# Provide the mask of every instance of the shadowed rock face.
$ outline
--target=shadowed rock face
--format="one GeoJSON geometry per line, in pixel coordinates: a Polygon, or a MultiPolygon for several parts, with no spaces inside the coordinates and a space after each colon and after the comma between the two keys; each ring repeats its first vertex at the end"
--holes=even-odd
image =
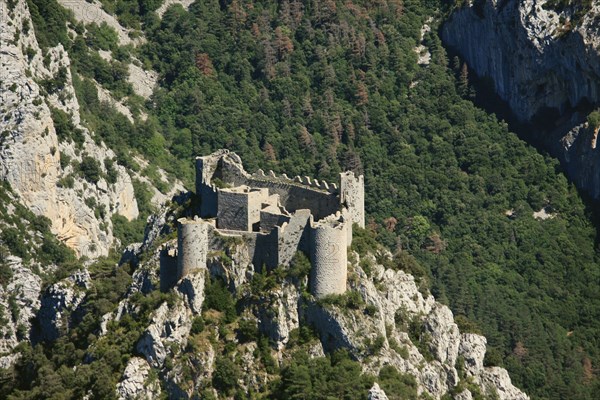
{"type": "Polygon", "coordinates": [[[534,128],[527,132],[561,160],[569,176],[579,188],[587,192],[595,199],[600,199],[600,159],[596,150],[597,131],[581,122],[586,118],[580,110],[600,105],[600,20],[595,17],[600,14],[600,4],[596,2],[584,16],[572,21],[574,10],[568,8],[559,12],[542,8],[546,1],[534,0],[504,1],[486,0],[471,4],[456,10],[442,28],[442,36],[445,43],[464,58],[470,70],[475,72],[478,76],[490,78],[499,97],[507,102],[515,117],[526,123],[533,122],[534,128]],[[535,125],[542,120],[545,127],[535,125]],[[574,108],[580,112],[571,113],[574,108]]]}
{"type": "Polygon", "coordinates": [[[598,5],[593,6],[591,10],[577,25],[570,23],[571,11],[567,10],[560,13],[542,8],[545,1],[533,0],[505,1],[485,0],[456,10],[442,29],[442,36],[445,43],[460,53],[470,68],[479,75],[491,78],[498,95],[507,102],[516,116],[522,121],[528,121],[537,113],[549,108],[563,111],[584,101],[595,104],[600,100],[600,59],[596,49],[599,43],[598,24],[594,17],[598,11],[598,5]]]}

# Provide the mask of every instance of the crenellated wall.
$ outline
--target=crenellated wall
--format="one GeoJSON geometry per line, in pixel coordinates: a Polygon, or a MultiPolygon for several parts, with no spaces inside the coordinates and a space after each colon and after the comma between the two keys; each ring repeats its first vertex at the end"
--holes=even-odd
{"type": "Polygon", "coordinates": [[[177,274],[178,280],[190,271],[205,265],[208,251],[234,251],[241,264],[252,263],[257,271],[261,271],[263,266],[269,269],[288,265],[299,250],[308,254],[312,265],[310,276],[310,291],[317,298],[345,292],[347,279],[347,250],[352,240],[352,223],[365,226],[364,203],[364,176],[355,176],[353,172],[340,173],[340,185],[298,176],[293,179],[284,174],[278,176],[272,171],[249,174],[243,168],[241,159],[236,154],[223,150],[196,159],[197,178],[196,189],[200,197],[202,217],[217,218],[203,224],[201,220],[179,220],[179,260],[177,274]]]}
{"type": "Polygon", "coordinates": [[[200,216],[204,218],[217,216],[218,192],[225,189],[220,189],[214,186],[214,179],[219,179],[222,183],[235,187],[246,185],[253,188],[268,188],[270,194],[278,194],[281,205],[291,212],[301,209],[309,209],[317,221],[340,210],[340,199],[338,186],[334,183],[329,183],[308,177],[296,177],[292,179],[284,174],[278,176],[272,171],[265,172],[261,170],[253,174],[249,174],[244,170],[240,158],[234,153],[221,150],[208,156],[196,158],[196,190],[201,199],[201,209],[200,216]]]}

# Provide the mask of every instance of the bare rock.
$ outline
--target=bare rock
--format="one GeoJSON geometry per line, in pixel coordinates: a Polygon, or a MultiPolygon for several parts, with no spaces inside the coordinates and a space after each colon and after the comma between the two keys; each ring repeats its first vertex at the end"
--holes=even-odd
{"type": "Polygon", "coordinates": [[[443,27],[442,35],[445,42],[459,51],[468,64],[478,75],[492,78],[496,91],[501,98],[507,101],[514,113],[522,120],[529,120],[539,111],[545,108],[563,110],[567,107],[574,107],[584,99],[597,104],[600,100],[600,56],[597,49],[600,41],[594,20],[600,5],[595,3],[590,13],[575,27],[568,9],[560,13],[543,7],[543,2],[535,0],[520,0],[508,2],[493,1],[469,2],[467,6],[458,8],[443,27]]]}
{"type": "Polygon", "coordinates": [[[157,368],[163,367],[166,357],[173,355],[173,351],[170,345],[171,343],[180,347],[185,347],[192,323],[191,319],[192,313],[179,301],[171,310],[166,302],[155,311],[151,323],[144,333],[137,345],[137,350],[146,357],[146,359],[151,366],[157,368]]]}
{"type": "Polygon", "coordinates": [[[459,354],[463,357],[465,370],[468,376],[478,376],[482,374],[484,368],[483,363],[486,351],[486,345],[487,341],[485,337],[475,334],[466,333],[461,335],[459,350],[459,354]]]}
{"type": "Polygon", "coordinates": [[[129,361],[126,367],[121,381],[117,386],[117,395],[119,400],[151,400],[159,397],[160,393],[160,386],[157,380],[151,382],[150,373],[151,369],[148,363],[143,358],[133,357],[129,361]]]}
{"type": "Polygon", "coordinates": [[[467,389],[466,389],[454,396],[454,400],[472,400],[473,398],[471,392],[467,389]]]}
{"type": "Polygon", "coordinates": [[[507,371],[505,369],[497,367],[492,367],[490,368],[486,368],[482,376],[484,387],[487,391],[495,390],[501,400],[528,400],[529,397],[513,385],[507,371]]]}
{"type": "Polygon", "coordinates": [[[40,325],[39,335],[41,340],[51,341],[68,332],[71,321],[71,314],[76,310],[86,297],[86,289],[89,289],[91,279],[87,270],[81,270],[69,277],[49,287],[42,297],[40,310],[38,314],[38,321],[40,325]]]}
{"type": "Polygon", "coordinates": [[[454,322],[452,313],[448,307],[440,304],[436,304],[431,312],[425,320],[425,326],[431,337],[430,348],[434,357],[441,362],[454,366],[458,353],[459,341],[459,331],[457,326],[454,322]]]}
{"type": "Polygon", "coordinates": [[[289,340],[291,331],[299,327],[299,317],[298,313],[299,301],[299,293],[293,285],[285,285],[280,289],[272,294],[271,306],[266,309],[260,319],[260,329],[264,332],[276,343],[277,350],[281,351],[289,340]]]}
{"type": "Polygon", "coordinates": [[[377,382],[375,382],[369,391],[368,398],[368,400],[388,400],[388,398],[384,391],[379,386],[377,382]]]}
{"type": "Polygon", "coordinates": [[[28,267],[24,265],[21,258],[14,256],[8,256],[6,261],[12,272],[12,277],[5,287],[0,286],[0,368],[8,368],[17,361],[18,355],[12,353],[14,349],[21,341],[29,339],[29,333],[31,329],[31,321],[40,307],[39,295],[41,290],[41,279],[28,267]]]}
{"type": "Polygon", "coordinates": [[[74,161],[81,161],[83,154],[66,140],[59,142],[48,104],[68,114],[74,126],[82,131],[85,138],[83,153],[98,161],[103,172],[107,172],[103,160],[115,158],[115,154],[103,145],[98,145],[93,141],[85,128],[80,125],[79,108],[73,87],[68,55],[61,44],[48,50],[45,63],[33,29],[17,35],[16,29],[31,18],[26,0],[17,0],[11,12],[0,14],[0,41],[4,44],[2,50],[2,76],[9,78],[0,80],[0,130],[3,134],[3,145],[0,149],[0,179],[7,180],[22,202],[36,214],[48,217],[52,222],[52,231],[79,255],[93,258],[107,254],[113,243],[111,217],[114,212],[130,219],[137,217],[138,211],[130,177],[122,166],[117,166],[117,179],[115,184],[109,185],[101,179],[96,183],[88,182],[81,178],[67,165],[64,170],[60,163],[61,154],[68,156],[74,161]],[[65,85],[48,94],[41,90],[37,82],[55,78],[60,74],[64,79],[65,85]],[[74,187],[66,187],[60,184],[61,179],[68,177],[74,178],[74,187]],[[85,201],[89,197],[95,199],[95,207],[85,201]],[[102,206],[105,214],[95,212],[102,206]],[[23,52],[29,48],[28,55],[23,52]]]}
{"type": "Polygon", "coordinates": [[[200,270],[198,271],[194,271],[190,273],[180,281],[177,287],[178,292],[182,295],[185,302],[189,309],[196,315],[200,315],[202,311],[202,307],[204,300],[204,289],[206,277],[206,270],[200,270]]]}

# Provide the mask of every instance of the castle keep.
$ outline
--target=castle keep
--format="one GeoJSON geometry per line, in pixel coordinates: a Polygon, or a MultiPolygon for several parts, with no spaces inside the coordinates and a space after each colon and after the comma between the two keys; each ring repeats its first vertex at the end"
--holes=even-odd
{"type": "Polygon", "coordinates": [[[220,150],[212,154],[196,158],[196,192],[200,199],[199,218],[179,220],[178,237],[177,280],[183,278],[191,271],[206,267],[207,258],[210,252],[218,250],[215,238],[231,238],[246,245],[252,264],[259,269],[265,266],[269,269],[288,265],[297,251],[303,251],[309,256],[311,263],[309,290],[316,298],[345,292],[347,273],[347,250],[352,240],[352,223],[364,227],[364,185],[363,176],[356,176],[351,172],[341,173],[339,185],[305,177],[288,178],[285,174],[277,176],[271,171],[265,173],[261,170],[253,174],[246,173],[239,155],[225,150],[220,150]]]}

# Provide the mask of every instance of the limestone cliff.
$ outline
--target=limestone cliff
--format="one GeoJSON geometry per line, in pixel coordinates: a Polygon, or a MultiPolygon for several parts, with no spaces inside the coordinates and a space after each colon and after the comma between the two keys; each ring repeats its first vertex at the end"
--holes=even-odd
{"type": "MultiPolygon", "coordinates": [[[[205,269],[196,271],[175,284],[171,300],[162,303],[154,312],[135,349],[144,357],[131,359],[116,390],[120,399],[155,398],[152,387],[157,387],[157,382],[149,378],[152,369],[170,398],[194,398],[194,394],[211,389],[211,382],[224,346],[240,364],[239,384],[244,392],[261,392],[273,377],[264,369],[255,340],[242,339],[231,330],[245,323],[254,325],[271,340],[270,352],[279,365],[283,366],[298,347],[292,344],[294,335],[301,326],[312,326],[318,336],[302,350],[312,357],[321,357],[335,349],[344,348],[362,365],[363,372],[375,375],[385,366],[392,366],[398,371],[416,378],[418,394],[439,399],[447,394],[456,399],[467,399],[482,395],[488,398],[523,400],[529,398],[511,383],[508,373],[503,368],[483,366],[487,340],[479,334],[460,332],[449,308],[439,303],[408,274],[390,266],[391,254],[380,249],[377,255],[350,253],[348,290],[355,300],[353,305],[317,300],[306,292],[307,277],[295,275],[285,267],[277,272],[258,274],[252,265],[243,241],[230,242],[223,252],[210,255],[205,269]],[[236,300],[239,321],[229,325],[213,325],[222,316],[204,305],[209,277],[222,279],[236,300]],[[276,282],[257,291],[258,284],[268,275],[276,282]],[[194,330],[193,326],[199,317],[207,322],[202,331],[194,330]]],[[[118,321],[128,314],[136,315],[138,308],[135,302],[140,293],[148,293],[157,289],[141,282],[155,281],[158,267],[174,262],[175,240],[164,241],[160,246],[152,245],[154,238],[149,237],[143,248],[155,248],[152,257],[142,256],[144,260],[134,275],[134,283],[116,314],[107,316],[108,320],[118,321]]],[[[367,394],[372,399],[387,399],[386,394],[376,383],[367,394]]],[[[160,231],[164,222],[174,218],[168,216],[161,221],[157,219],[147,231],[160,231]]]]}
{"type": "Polygon", "coordinates": [[[583,18],[575,17],[576,8],[570,7],[560,10],[555,10],[548,6],[546,0],[520,0],[516,1],[484,0],[480,1],[467,1],[464,6],[455,10],[442,28],[442,36],[445,43],[458,51],[466,61],[469,67],[479,75],[492,78],[496,92],[506,101],[519,119],[526,121],[545,108],[552,108],[565,111],[585,101],[594,104],[600,103],[600,56],[597,49],[600,42],[599,30],[600,25],[595,17],[600,11],[600,5],[597,1],[583,18]]]}
{"type": "Polygon", "coordinates": [[[106,172],[104,161],[115,159],[115,154],[109,149],[92,141],[86,129],[80,125],[79,108],[72,84],[69,57],[61,45],[47,50],[46,63],[32,28],[26,30],[22,27],[32,25],[27,2],[21,0],[14,3],[9,10],[6,2],[1,4],[6,12],[1,13],[1,37],[2,79],[0,83],[1,108],[0,117],[1,146],[0,151],[0,179],[7,180],[26,206],[37,214],[51,218],[53,232],[79,255],[94,257],[107,254],[113,240],[110,218],[113,213],[118,213],[129,219],[137,217],[138,211],[130,176],[122,166],[116,166],[117,175],[115,184],[109,184],[104,177],[92,183],[78,177],[71,165],[61,166],[61,155],[69,156],[72,160],[81,161],[84,154],[98,161],[102,171],[106,172]],[[76,148],[74,143],[66,141],[59,142],[51,115],[50,106],[62,110],[70,116],[74,125],[84,133],[85,141],[82,149],[76,148]],[[59,74],[65,74],[65,86],[55,93],[45,96],[39,85],[42,80],[54,78],[59,74]],[[61,186],[58,181],[70,175],[75,179],[72,187],[61,186]],[[94,198],[95,208],[84,200],[94,198]],[[96,207],[104,208],[104,213],[95,213],[96,207]]]}
{"type": "Polygon", "coordinates": [[[527,133],[562,161],[569,175],[580,188],[588,192],[595,198],[600,198],[600,159],[596,155],[595,135],[586,133],[586,126],[581,125],[587,113],[600,104],[600,24],[597,17],[600,13],[600,3],[594,0],[588,8],[580,2],[563,2],[566,6],[554,5],[545,0],[521,0],[517,1],[484,0],[467,2],[453,11],[441,31],[444,42],[463,57],[469,68],[479,76],[491,78],[495,91],[510,107],[515,116],[522,122],[535,124],[527,129],[527,133]],[[539,126],[538,121],[543,121],[544,126],[539,126]]]}

